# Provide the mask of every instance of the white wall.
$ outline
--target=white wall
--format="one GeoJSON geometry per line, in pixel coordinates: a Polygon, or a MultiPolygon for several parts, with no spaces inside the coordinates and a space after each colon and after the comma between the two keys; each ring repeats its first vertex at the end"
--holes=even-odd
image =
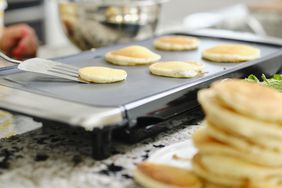
{"type": "Polygon", "coordinates": [[[160,22],[160,27],[167,27],[173,25],[178,25],[182,23],[183,18],[192,13],[198,12],[211,11],[224,8],[224,7],[234,5],[240,3],[249,3],[259,1],[257,0],[170,0],[169,2],[164,5],[162,10],[160,22]]]}

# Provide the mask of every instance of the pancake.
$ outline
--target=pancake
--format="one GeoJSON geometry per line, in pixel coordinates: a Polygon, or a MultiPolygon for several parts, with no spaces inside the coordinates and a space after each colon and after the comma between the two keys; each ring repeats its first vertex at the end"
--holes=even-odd
{"type": "Polygon", "coordinates": [[[281,168],[267,168],[263,166],[255,165],[236,158],[220,155],[215,154],[211,155],[202,155],[199,153],[193,157],[193,167],[195,166],[201,177],[202,175],[204,179],[209,177],[208,181],[218,184],[226,186],[242,186],[249,182],[254,185],[260,185],[261,183],[265,184],[270,182],[269,178],[277,176],[281,176],[281,168]],[[216,179],[219,178],[221,179],[216,179]]]}
{"type": "Polygon", "coordinates": [[[217,99],[214,91],[210,89],[206,90],[199,91],[198,97],[199,95],[199,100],[202,106],[206,113],[206,118],[208,122],[222,130],[228,133],[233,134],[248,140],[261,146],[271,149],[280,151],[282,155],[282,144],[281,146],[282,138],[282,130],[278,124],[270,123],[253,119],[242,115],[237,113],[221,105],[220,104],[217,99]]]}
{"type": "Polygon", "coordinates": [[[191,62],[173,61],[170,61],[166,62],[161,62],[153,63],[153,64],[149,66],[149,68],[152,74],[160,76],[172,77],[179,78],[189,78],[194,77],[200,74],[201,73],[203,73],[203,65],[199,64],[195,62],[191,62]]]}
{"type": "Polygon", "coordinates": [[[256,146],[248,147],[237,147],[232,144],[230,144],[220,141],[213,137],[209,136],[207,132],[205,127],[202,128],[197,130],[193,135],[193,143],[202,154],[216,154],[214,153],[221,155],[231,156],[260,165],[271,166],[278,166],[282,167],[282,162],[281,153],[274,151],[268,151],[256,146]]]}
{"type": "Polygon", "coordinates": [[[194,37],[190,37],[186,36],[174,35],[176,36],[164,36],[157,39],[155,39],[154,44],[155,48],[166,51],[176,51],[191,50],[195,49],[198,47],[198,43],[199,43],[198,39],[194,37]]]}
{"type": "Polygon", "coordinates": [[[270,180],[271,181],[265,180],[264,181],[256,182],[257,183],[249,182],[245,182],[244,185],[243,185],[239,187],[235,186],[236,187],[232,186],[224,186],[210,183],[206,183],[204,187],[205,188],[281,188],[281,183],[274,183],[270,180]]]}
{"type": "Polygon", "coordinates": [[[263,137],[268,139],[279,140],[282,142],[282,130],[280,125],[275,123],[271,123],[254,119],[235,112],[225,107],[217,100],[216,96],[214,91],[210,89],[205,89],[198,92],[198,99],[206,113],[206,117],[209,122],[215,124],[219,127],[228,131],[232,131],[236,133],[245,137],[253,138],[255,139],[263,137]],[[236,127],[236,129],[233,128],[236,127]]]}
{"type": "MultiPolygon", "coordinates": [[[[224,132],[227,134],[233,135],[235,137],[241,140],[244,140],[248,142],[263,148],[267,148],[269,150],[277,151],[280,155],[282,154],[282,150],[281,139],[277,139],[269,137],[270,138],[264,137],[262,136],[264,135],[260,135],[256,137],[256,134],[251,134],[253,133],[249,132],[248,135],[242,135],[240,130],[239,129],[239,125],[237,130],[235,131],[232,130],[227,128],[220,124],[216,124],[213,122],[218,120],[217,119],[213,119],[211,122],[212,117],[210,116],[207,117],[207,122],[209,122],[209,124],[213,126],[213,128],[217,129],[222,132],[224,132]]],[[[240,126],[244,126],[243,124],[240,126]]]]}
{"type": "Polygon", "coordinates": [[[221,142],[231,145],[241,150],[241,152],[247,152],[247,153],[251,150],[257,150],[261,152],[265,152],[272,153],[277,155],[281,155],[281,151],[277,150],[273,148],[266,147],[257,143],[251,141],[247,139],[242,138],[237,135],[230,134],[229,132],[226,132],[212,124],[208,122],[204,122],[204,123],[206,127],[207,134],[211,137],[215,138],[221,142]]]}
{"type": "Polygon", "coordinates": [[[120,65],[127,65],[131,66],[136,65],[140,65],[149,64],[157,61],[160,60],[161,56],[157,54],[142,46],[134,45],[135,46],[131,46],[106,53],[105,58],[107,61],[113,64],[120,65]]]}
{"type": "Polygon", "coordinates": [[[201,157],[199,153],[198,153],[193,157],[192,162],[193,170],[199,177],[203,179],[208,183],[216,184],[219,185],[219,188],[222,186],[233,187],[239,187],[245,184],[245,180],[243,179],[242,179],[231,177],[225,176],[227,175],[217,174],[215,173],[210,171],[202,164],[201,157]]]}
{"type": "Polygon", "coordinates": [[[104,67],[96,67],[92,66],[94,67],[88,67],[80,68],[79,70],[79,74],[80,78],[86,81],[97,83],[111,83],[121,81],[126,79],[127,75],[127,73],[123,70],[119,69],[115,69],[104,67]]]}
{"type": "Polygon", "coordinates": [[[281,93],[273,89],[242,80],[227,80],[213,83],[210,89],[201,90],[198,94],[198,99],[206,115],[202,128],[196,131],[193,136],[193,141],[199,152],[193,157],[193,169],[197,175],[204,179],[209,185],[221,187],[222,186],[236,188],[275,188],[282,187],[282,149],[281,106],[282,102],[281,97],[281,93]]]}
{"type": "Polygon", "coordinates": [[[245,116],[264,121],[269,122],[278,123],[282,124],[282,93],[277,90],[255,83],[243,80],[226,80],[222,82],[216,82],[212,84],[212,88],[215,92],[218,99],[224,104],[233,110],[245,116]]]}
{"type": "Polygon", "coordinates": [[[238,158],[227,156],[215,154],[209,154],[211,155],[204,154],[206,155],[200,155],[201,159],[201,162],[208,170],[216,174],[237,179],[246,179],[251,181],[252,182],[260,181],[266,177],[277,176],[281,176],[282,172],[282,168],[268,167],[247,162],[238,158]]]}
{"type": "Polygon", "coordinates": [[[218,45],[207,49],[203,51],[202,55],[204,59],[205,59],[216,62],[241,62],[248,61],[256,59],[260,57],[260,50],[257,48],[246,45],[238,44],[221,44],[223,45],[218,45]]]}
{"type": "Polygon", "coordinates": [[[142,162],[144,163],[139,164],[136,169],[134,173],[134,178],[138,183],[147,188],[200,188],[202,187],[202,183],[198,177],[192,172],[188,170],[175,167],[166,165],[146,162],[142,162]]]}

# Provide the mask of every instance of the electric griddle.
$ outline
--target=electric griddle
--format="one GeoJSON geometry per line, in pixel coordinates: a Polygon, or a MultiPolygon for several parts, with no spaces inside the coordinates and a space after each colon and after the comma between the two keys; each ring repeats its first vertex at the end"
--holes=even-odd
{"type": "Polygon", "coordinates": [[[275,40],[268,40],[260,38],[244,39],[240,37],[225,37],[212,34],[186,33],[173,33],[199,37],[200,43],[198,50],[176,52],[160,51],[153,48],[153,38],[128,44],[123,44],[80,53],[80,54],[56,59],[57,61],[81,67],[88,66],[104,66],[125,69],[129,75],[125,81],[111,84],[83,84],[47,76],[18,70],[15,65],[0,71],[0,107],[6,110],[30,116],[45,122],[56,122],[68,126],[83,128],[93,134],[93,156],[97,158],[103,158],[108,156],[113,132],[120,138],[135,141],[151,135],[163,130],[170,129],[182,124],[178,122],[190,121],[193,113],[199,109],[196,96],[198,90],[207,87],[216,80],[228,78],[242,78],[250,74],[260,75],[262,72],[268,76],[278,72],[282,65],[282,42],[275,40]],[[110,51],[130,45],[142,45],[161,55],[161,61],[177,60],[182,61],[196,61],[203,64],[205,68],[205,74],[190,79],[162,77],[151,75],[147,66],[118,66],[107,63],[104,59],[104,54],[110,51]],[[201,58],[201,53],[205,48],[224,43],[232,43],[247,44],[259,48],[261,52],[261,58],[253,61],[241,63],[218,63],[206,61],[201,58]]]}

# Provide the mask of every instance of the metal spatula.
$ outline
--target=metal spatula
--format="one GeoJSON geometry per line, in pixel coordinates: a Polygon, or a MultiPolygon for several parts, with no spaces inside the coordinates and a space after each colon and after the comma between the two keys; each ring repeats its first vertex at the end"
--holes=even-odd
{"type": "Polygon", "coordinates": [[[5,60],[12,63],[17,64],[19,64],[18,69],[25,71],[33,72],[53,76],[70,80],[84,83],[88,83],[88,82],[81,80],[78,75],[78,67],[61,63],[55,61],[38,58],[34,58],[23,61],[19,61],[11,58],[0,52],[0,57],[5,60]]]}

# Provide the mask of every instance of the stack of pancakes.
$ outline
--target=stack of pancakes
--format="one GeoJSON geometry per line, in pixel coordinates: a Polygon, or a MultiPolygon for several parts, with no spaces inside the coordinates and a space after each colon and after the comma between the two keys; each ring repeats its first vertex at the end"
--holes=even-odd
{"type": "Polygon", "coordinates": [[[198,95],[199,101],[206,113],[206,117],[203,123],[204,125],[201,129],[197,130],[193,137],[194,144],[198,148],[198,152],[193,159],[193,169],[196,174],[206,181],[209,186],[214,187],[240,187],[267,188],[282,187],[282,95],[279,91],[254,83],[243,80],[226,80],[224,81],[216,82],[208,89],[201,90],[198,95]]]}

